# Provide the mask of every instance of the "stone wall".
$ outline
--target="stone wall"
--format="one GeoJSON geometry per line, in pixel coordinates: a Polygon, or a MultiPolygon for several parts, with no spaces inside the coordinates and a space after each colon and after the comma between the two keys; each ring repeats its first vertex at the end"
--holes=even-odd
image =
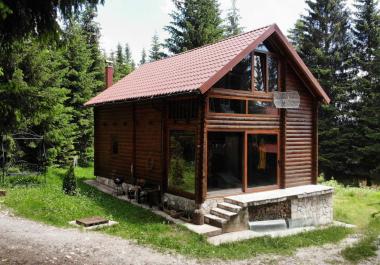
{"type": "Polygon", "coordinates": [[[194,211],[196,208],[196,206],[195,201],[190,199],[179,196],[174,195],[172,194],[166,193],[163,195],[163,199],[162,201],[164,204],[172,209],[185,211],[190,212],[194,211]]]}
{"type": "Polygon", "coordinates": [[[207,199],[202,203],[201,208],[202,209],[203,209],[205,213],[209,213],[210,212],[212,208],[216,208],[218,203],[224,202],[223,201],[224,198],[214,198],[212,199],[207,199]]]}
{"type": "Polygon", "coordinates": [[[289,200],[285,200],[287,201],[283,201],[275,203],[271,203],[260,205],[248,207],[249,216],[249,220],[252,221],[262,221],[266,220],[283,219],[287,219],[291,218],[291,204],[289,200]]]}
{"type": "Polygon", "coordinates": [[[312,225],[323,225],[331,223],[333,220],[333,212],[332,197],[332,193],[328,193],[320,195],[308,197],[298,198],[291,200],[291,216],[292,220],[301,219],[305,220],[312,225]]]}

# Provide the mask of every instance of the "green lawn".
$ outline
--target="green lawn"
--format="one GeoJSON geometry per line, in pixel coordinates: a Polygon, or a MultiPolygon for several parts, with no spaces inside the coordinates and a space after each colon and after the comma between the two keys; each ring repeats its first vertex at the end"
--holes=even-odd
{"type": "MultiPolygon", "coordinates": [[[[156,216],[147,210],[140,208],[102,193],[84,184],[83,180],[93,178],[92,168],[76,168],[79,187],[79,193],[75,196],[64,195],[61,190],[63,169],[50,168],[47,175],[47,184],[28,188],[20,187],[8,189],[8,194],[2,201],[6,206],[13,209],[16,214],[38,221],[57,226],[66,227],[68,221],[87,216],[100,215],[118,221],[120,225],[100,230],[105,233],[122,237],[128,239],[132,239],[141,244],[149,245],[159,250],[170,250],[185,255],[202,258],[239,259],[251,258],[256,255],[265,253],[290,254],[300,247],[306,247],[338,242],[353,231],[340,227],[331,227],[323,230],[307,232],[299,235],[282,238],[275,238],[263,237],[236,243],[226,244],[219,246],[210,245],[204,238],[195,234],[180,226],[168,223],[163,219],[156,216]]],[[[339,220],[355,223],[364,229],[368,224],[368,216],[375,209],[379,209],[378,206],[368,206],[359,199],[355,200],[356,194],[352,196],[337,192],[335,212],[339,220]],[[361,205],[361,210],[365,211],[366,217],[356,214],[355,206],[352,201],[361,205]]],[[[373,199],[372,195],[368,195],[374,202],[379,198],[377,194],[373,199]]]]}
{"type": "Polygon", "coordinates": [[[348,247],[342,251],[342,255],[348,260],[354,263],[356,263],[362,260],[376,255],[377,245],[377,237],[380,235],[380,191],[367,188],[353,188],[355,187],[346,188],[338,184],[334,181],[329,181],[324,183],[335,187],[334,206],[334,219],[357,225],[357,231],[363,235],[362,239],[352,247],[348,247]],[[374,217],[370,216],[378,211],[379,214],[374,217]]]}

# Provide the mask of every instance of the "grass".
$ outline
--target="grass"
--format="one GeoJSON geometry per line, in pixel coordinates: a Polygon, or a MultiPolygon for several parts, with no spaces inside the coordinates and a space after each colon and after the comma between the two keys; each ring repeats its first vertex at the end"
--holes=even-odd
{"type": "Polygon", "coordinates": [[[362,238],[352,246],[345,248],[342,252],[342,256],[353,263],[357,263],[365,259],[375,256],[378,248],[377,243],[378,245],[377,239],[380,234],[380,213],[375,216],[371,216],[375,213],[380,211],[380,191],[378,190],[366,188],[344,187],[335,181],[331,181],[323,183],[335,187],[334,205],[334,219],[357,225],[357,232],[361,234],[362,238]]]}
{"type": "Polygon", "coordinates": [[[149,211],[119,200],[111,196],[102,193],[82,182],[86,179],[94,178],[92,168],[76,168],[76,174],[78,179],[79,193],[75,196],[64,195],[61,190],[62,178],[65,170],[56,168],[50,168],[47,174],[47,184],[38,186],[9,188],[3,203],[8,207],[12,208],[16,214],[41,222],[61,227],[68,227],[68,221],[83,217],[97,215],[118,221],[119,225],[100,230],[108,234],[134,240],[140,244],[148,245],[160,250],[169,251],[198,258],[213,259],[242,259],[251,258],[259,254],[292,254],[297,248],[321,245],[328,243],[337,243],[353,231],[349,229],[340,227],[330,227],[322,230],[306,232],[298,235],[281,238],[273,238],[265,237],[217,246],[209,245],[205,238],[189,231],[184,227],[168,223],[163,219],[153,214],[149,211]]]}

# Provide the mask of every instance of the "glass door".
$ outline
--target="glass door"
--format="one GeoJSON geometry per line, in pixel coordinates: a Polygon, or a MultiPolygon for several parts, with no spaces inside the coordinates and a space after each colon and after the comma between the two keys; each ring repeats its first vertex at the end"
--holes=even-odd
{"type": "Polygon", "coordinates": [[[255,133],[251,134],[247,134],[247,189],[266,187],[278,185],[278,156],[279,152],[278,145],[278,134],[268,134],[255,133]]]}

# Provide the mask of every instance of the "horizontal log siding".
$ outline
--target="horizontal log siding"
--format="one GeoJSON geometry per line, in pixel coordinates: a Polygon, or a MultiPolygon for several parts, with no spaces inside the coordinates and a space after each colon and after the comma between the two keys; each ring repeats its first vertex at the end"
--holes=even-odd
{"type": "Polygon", "coordinates": [[[313,97],[292,69],[291,67],[287,67],[286,82],[287,91],[298,91],[300,95],[300,107],[297,109],[286,109],[286,131],[285,162],[285,187],[289,187],[303,185],[312,183],[313,141],[313,97]]]}
{"type": "Polygon", "coordinates": [[[115,105],[111,106],[102,106],[94,108],[95,114],[95,138],[94,147],[95,151],[94,155],[95,163],[95,176],[111,177],[113,172],[118,175],[127,178],[130,176],[130,166],[132,162],[132,136],[133,130],[132,111],[132,107],[127,105],[115,105]],[[118,154],[112,154],[112,139],[113,137],[118,140],[118,154]]]}
{"type": "Polygon", "coordinates": [[[161,121],[162,117],[160,107],[158,104],[153,105],[149,103],[145,104],[136,104],[136,156],[135,173],[137,178],[149,180],[158,184],[161,184],[162,174],[162,161],[161,157],[163,154],[162,144],[161,121]]]}

